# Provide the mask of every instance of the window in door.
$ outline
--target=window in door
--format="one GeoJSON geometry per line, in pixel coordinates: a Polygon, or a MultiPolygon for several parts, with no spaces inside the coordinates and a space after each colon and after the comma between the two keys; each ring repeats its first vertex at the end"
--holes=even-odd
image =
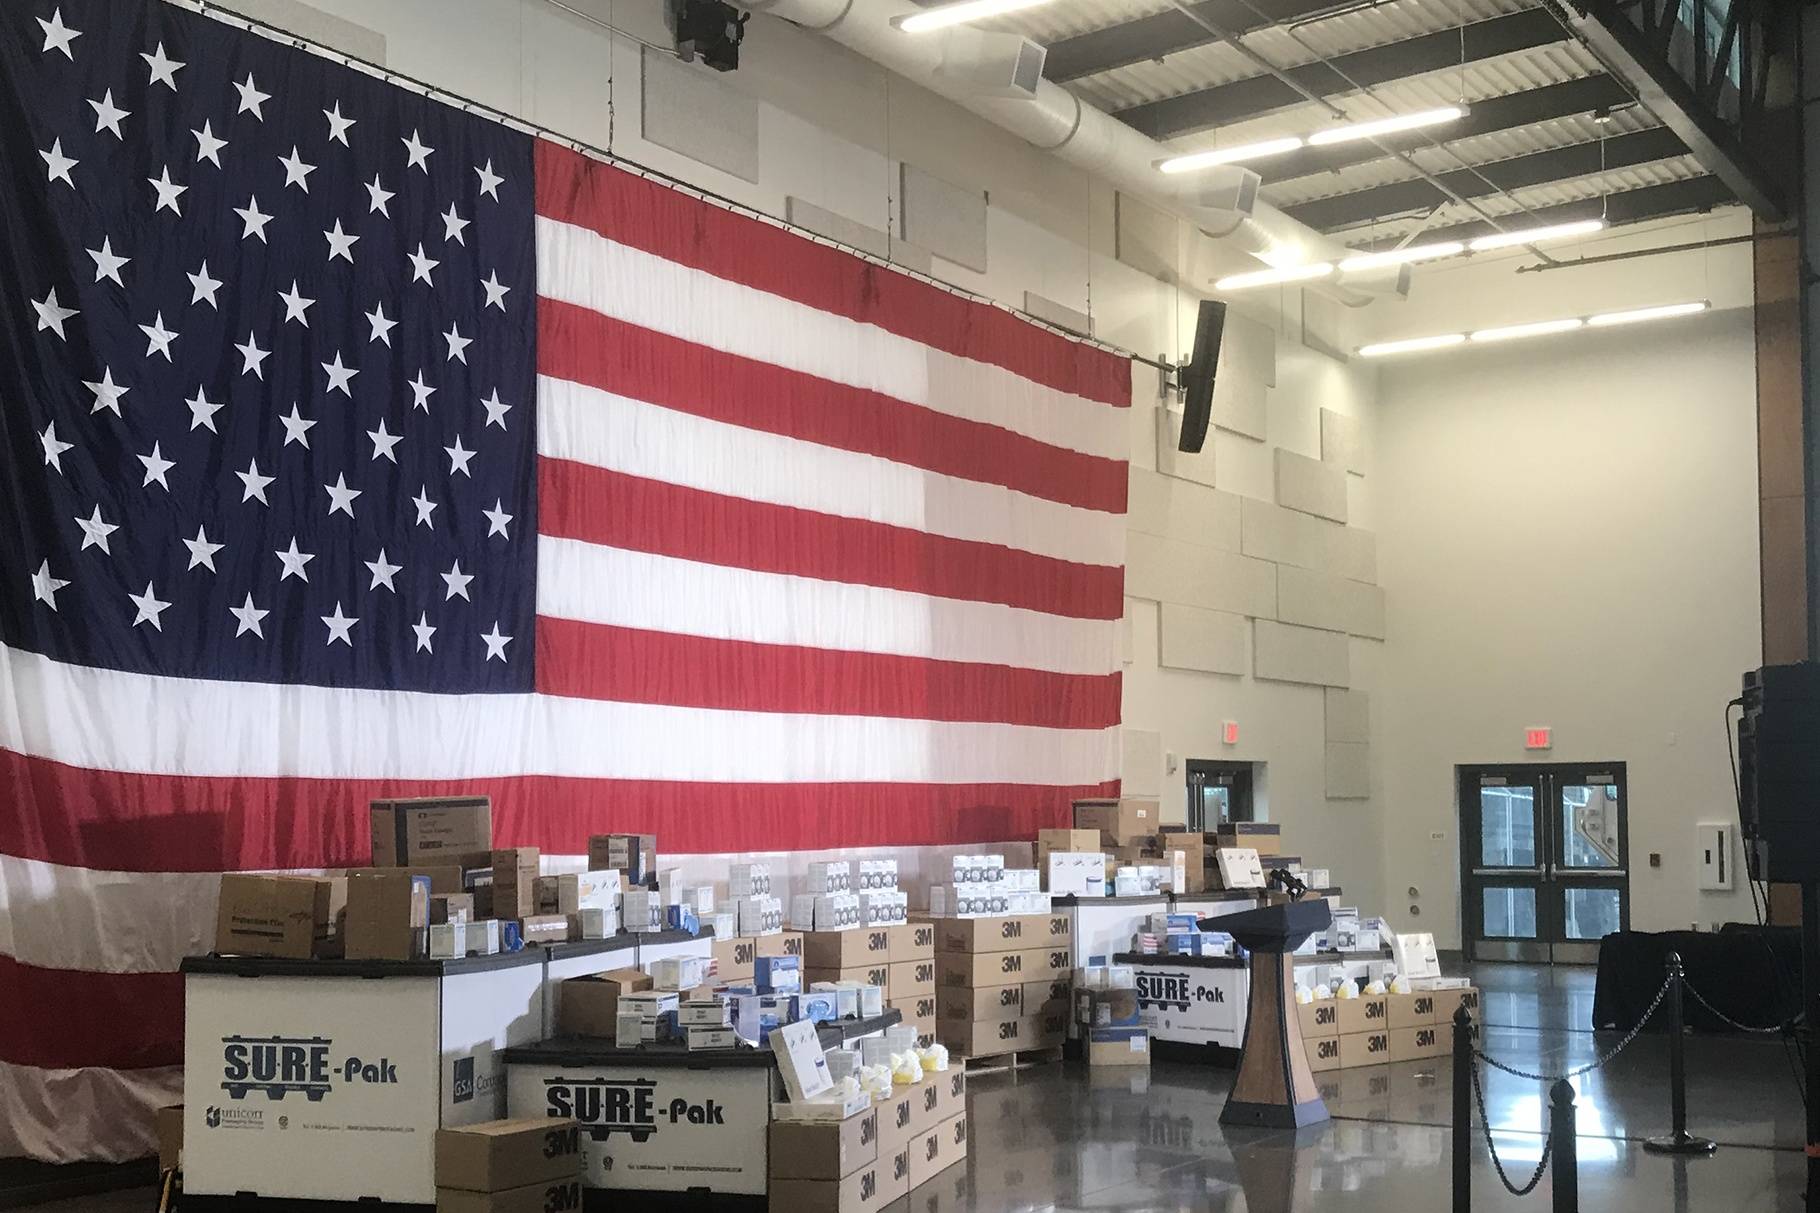
{"type": "Polygon", "coordinates": [[[1214,831],[1229,823],[1254,821],[1253,786],[1253,767],[1251,763],[1190,759],[1186,765],[1187,801],[1185,820],[1189,830],[1199,832],[1214,831]]]}

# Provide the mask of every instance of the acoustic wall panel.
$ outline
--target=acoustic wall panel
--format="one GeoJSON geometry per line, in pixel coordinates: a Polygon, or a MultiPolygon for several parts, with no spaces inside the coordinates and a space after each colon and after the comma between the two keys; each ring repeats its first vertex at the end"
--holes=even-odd
{"type": "Polygon", "coordinates": [[[1121,732],[1122,752],[1121,795],[1138,797],[1160,797],[1162,784],[1162,738],[1159,732],[1123,728],[1121,732]]]}
{"type": "Polygon", "coordinates": [[[1276,351],[1274,330],[1229,309],[1226,317],[1212,400],[1212,425],[1262,441],[1267,438],[1268,390],[1276,382],[1276,351]]]}
{"type": "Polygon", "coordinates": [[[787,196],[786,201],[786,218],[789,223],[867,253],[882,260],[924,273],[930,270],[932,262],[929,252],[905,241],[892,239],[886,231],[855,221],[795,196],[787,196]]]}
{"type": "Polygon", "coordinates": [[[1345,633],[1321,630],[1258,619],[1253,622],[1254,675],[1260,679],[1346,688],[1350,682],[1348,639],[1345,633]]]}
{"type": "Polygon", "coordinates": [[[1045,322],[1075,333],[1091,336],[1093,331],[1093,322],[1089,314],[1070,307],[1026,289],[1024,296],[1024,311],[1029,315],[1045,322]]]}
{"type": "Polygon", "coordinates": [[[1384,595],[1381,588],[1315,571],[1287,565],[1278,565],[1278,618],[1283,621],[1376,639],[1384,639],[1384,595]]]}
{"type": "Polygon", "coordinates": [[[296,0],[234,0],[225,7],[305,39],[377,65],[386,64],[386,40],[384,34],[296,0]]]}
{"type": "Polygon", "coordinates": [[[1337,465],[1347,472],[1363,475],[1363,470],[1359,446],[1360,441],[1358,421],[1355,417],[1322,407],[1320,411],[1321,457],[1323,462],[1337,465]]]}
{"type": "Polygon", "coordinates": [[[987,199],[983,191],[956,185],[904,161],[900,174],[901,237],[944,259],[982,273],[987,271],[987,199]]]}
{"type": "Polygon", "coordinates": [[[1347,520],[1347,497],[1346,474],[1343,469],[1278,447],[1274,449],[1276,501],[1281,506],[1341,522],[1347,520]]]}
{"type": "Polygon", "coordinates": [[[1129,529],[1205,547],[1237,552],[1240,544],[1241,499],[1235,495],[1133,466],[1129,470],[1129,498],[1127,524],[1129,529]]]}
{"type": "Polygon", "coordinates": [[[758,106],[754,101],[721,83],[710,68],[683,63],[668,53],[645,47],[642,52],[641,135],[651,142],[752,183],[759,181],[758,138],[758,106]]]}
{"type": "Polygon", "coordinates": [[[1366,691],[1329,688],[1325,691],[1325,707],[1324,726],[1325,740],[1329,743],[1341,742],[1364,743],[1369,741],[1369,695],[1366,691]]]}
{"type": "Polygon", "coordinates": [[[1241,553],[1261,559],[1313,569],[1369,583],[1376,581],[1376,545],[1373,533],[1248,497],[1241,499],[1241,553]]]}
{"type": "Polygon", "coordinates": [[[1171,603],[1162,603],[1159,608],[1159,664],[1165,668],[1242,676],[1248,669],[1248,644],[1247,621],[1243,616],[1171,603]]]}
{"type": "Polygon", "coordinates": [[[1163,475],[1196,482],[1210,487],[1215,484],[1215,446],[1217,438],[1210,432],[1205,439],[1199,452],[1183,452],[1178,449],[1184,417],[1181,412],[1159,404],[1156,408],[1157,432],[1156,464],[1158,472],[1163,475]]]}
{"type": "Polygon", "coordinates": [[[1115,195],[1115,257],[1124,264],[1168,284],[1177,283],[1180,235],[1178,219],[1171,215],[1121,191],[1115,195]]]}
{"type": "Polygon", "coordinates": [[[1325,794],[1327,799],[1367,799],[1370,795],[1369,760],[1370,746],[1360,743],[1330,742],[1325,745],[1325,794]]]}
{"type": "Polygon", "coordinates": [[[1134,531],[1128,532],[1126,595],[1158,602],[1171,602],[1263,618],[1276,617],[1276,569],[1271,564],[1230,553],[1134,531]]]}

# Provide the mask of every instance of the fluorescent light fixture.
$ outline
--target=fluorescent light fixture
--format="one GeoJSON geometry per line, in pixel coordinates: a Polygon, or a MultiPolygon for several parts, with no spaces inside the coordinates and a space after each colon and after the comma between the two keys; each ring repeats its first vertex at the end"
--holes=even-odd
{"type": "Polygon", "coordinates": [[[1308,264],[1273,268],[1231,275],[1220,279],[1214,284],[1217,291],[1234,291],[1260,286],[1318,279],[1330,275],[1335,267],[1329,262],[1315,262],[1308,264]]]}
{"type": "Polygon", "coordinates": [[[1176,174],[1218,165],[1273,156],[1296,150],[1303,146],[1303,139],[1291,136],[1282,138],[1189,154],[1156,162],[1156,167],[1165,174],[1176,174]]]}
{"type": "Polygon", "coordinates": [[[989,18],[1042,5],[1050,0],[960,0],[960,2],[933,6],[918,12],[892,17],[890,23],[903,33],[922,33],[989,18]]]}
{"type": "Polygon", "coordinates": [[[1468,247],[1475,252],[1548,242],[1594,233],[1603,230],[1606,225],[1603,219],[1586,220],[1493,234],[1472,240],[1468,247]]]}
{"type": "Polygon", "coordinates": [[[1586,321],[1578,317],[1560,319],[1497,327],[1475,331],[1469,335],[1472,342],[1493,342],[1569,331],[1582,327],[1586,321]]]}
{"type": "Polygon", "coordinates": [[[1465,343],[1468,337],[1463,333],[1446,334],[1371,344],[1360,347],[1356,352],[1363,357],[1376,357],[1443,348],[1465,343]]]}
{"type": "Polygon", "coordinates": [[[1589,326],[1600,327],[1621,325],[1657,319],[1664,319],[1697,313],[1710,309],[1710,303],[1704,300],[1593,315],[1586,321],[1589,326]]]}
{"type": "Polygon", "coordinates": [[[1323,130],[1308,136],[1307,143],[1312,146],[1323,146],[1363,139],[1441,124],[1461,118],[1467,111],[1463,106],[1449,106],[1382,119],[1352,123],[1323,130]]]}
{"type": "Polygon", "coordinates": [[[1465,250],[1465,244],[1457,241],[1445,241],[1419,245],[1413,245],[1377,253],[1363,254],[1347,258],[1339,263],[1340,273],[1348,273],[1375,268],[1457,255],[1465,250]]]}

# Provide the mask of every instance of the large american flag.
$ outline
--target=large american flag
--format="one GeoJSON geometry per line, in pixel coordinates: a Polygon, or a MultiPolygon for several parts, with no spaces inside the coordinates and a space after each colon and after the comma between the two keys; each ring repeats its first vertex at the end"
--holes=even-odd
{"type": "Polygon", "coordinates": [[[361,862],[370,797],[458,790],[491,793],[497,837],[571,854],[604,829],[657,831],[668,851],[703,851],[996,841],[1061,821],[1070,798],[1115,791],[1130,366],[1121,358],[265,34],[158,0],[18,0],[0,7],[0,464],[0,1155],[129,1157],[144,1150],[144,1108],[173,1092],[180,1037],[179,959],[209,946],[214,872],[361,862]]]}

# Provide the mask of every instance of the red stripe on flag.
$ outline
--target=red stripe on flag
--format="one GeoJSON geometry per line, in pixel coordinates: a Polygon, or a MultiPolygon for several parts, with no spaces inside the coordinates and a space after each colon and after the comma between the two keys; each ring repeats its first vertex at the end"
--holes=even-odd
{"type": "Polygon", "coordinates": [[[91,771],[0,749],[0,853],[65,865],[124,871],[209,871],[336,866],[366,863],[370,849],[368,802],[374,798],[468,793],[492,796],[494,835],[503,845],[537,845],[552,853],[584,854],[590,833],[655,832],[676,853],[993,842],[1032,837],[1035,830],[1067,825],[1072,799],[1116,796],[1118,781],[1077,787],[983,784],[794,783],[763,784],[583,779],[547,776],[451,781],[216,778],[91,771]]]}
{"type": "Polygon", "coordinates": [[[960,418],[884,395],[724,352],[630,324],[567,302],[538,298],[538,373],[696,416],[854,452],[981,483],[994,484],[1063,504],[1122,515],[1127,508],[1128,475],[1126,462],[1059,448],[997,426],[960,418]]]}
{"type": "Polygon", "coordinates": [[[536,208],[539,215],[593,230],[611,239],[711,274],[880,328],[961,357],[996,365],[1033,382],[1123,408],[1130,404],[1130,363],[1126,358],[1047,331],[1000,308],[971,300],[753,218],[722,208],[540,139],[536,143],[536,208]]]}
{"type": "Polygon", "coordinates": [[[1001,604],[1052,615],[1099,620],[1119,619],[1123,612],[1123,569],[1076,563],[984,543],[933,535],[912,529],[733,497],[557,459],[539,459],[539,530],[541,534],[721,566],[893,589],[947,599],[1001,604]]]}
{"type": "Polygon", "coordinates": [[[662,633],[542,617],[538,621],[538,691],[581,698],[729,710],[893,717],[948,721],[985,721],[1053,728],[1104,729],[1119,722],[1121,675],[1084,676],[892,655],[780,646],[662,633]]]}
{"type": "Polygon", "coordinates": [[[39,968],[0,955],[0,1062],[58,1070],[91,1066],[128,1070],[182,1063],[183,984],[176,973],[105,973],[39,968]]]}

